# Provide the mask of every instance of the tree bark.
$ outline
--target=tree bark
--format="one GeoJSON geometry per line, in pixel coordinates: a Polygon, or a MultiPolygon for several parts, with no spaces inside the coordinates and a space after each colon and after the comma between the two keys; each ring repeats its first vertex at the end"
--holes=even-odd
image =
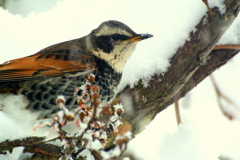
{"type": "Polygon", "coordinates": [[[130,123],[132,126],[133,135],[135,135],[143,130],[148,123],[152,121],[157,114],[182,97],[205,78],[215,70],[226,63],[230,59],[238,53],[238,49],[224,49],[224,47],[220,47],[219,50],[213,50],[215,45],[228,28],[239,13],[239,9],[240,1],[236,0],[225,0],[226,11],[223,15],[219,12],[218,8],[214,8],[205,15],[197,26],[195,31],[190,33],[190,41],[188,41],[181,47],[178,50],[170,60],[171,65],[166,73],[157,75],[153,75],[146,88],[144,88],[140,80],[138,84],[134,88],[126,87],[122,92],[118,94],[117,99],[114,103],[118,102],[122,103],[124,107],[131,107],[132,111],[123,114],[123,119],[126,123],[130,123]],[[124,100],[123,95],[127,95],[132,102],[132,106],[128,104],[129,100],[124,100]]]}

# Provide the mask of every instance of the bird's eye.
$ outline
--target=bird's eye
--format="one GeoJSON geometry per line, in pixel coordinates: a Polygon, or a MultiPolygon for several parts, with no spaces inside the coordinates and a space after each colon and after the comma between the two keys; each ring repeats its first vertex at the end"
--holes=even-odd
{"type": "Polygon", "coordinates": [[[128,39],[128,37],[124,35],[117,34],[113,34],[112,37],[113,40],[124,40],[128,39]]]}
{"type": "Polygon", "coordinates": [[[112,37],[113,40],[119,40],[120,37],[119,34],[113,34],[112,37]]]}

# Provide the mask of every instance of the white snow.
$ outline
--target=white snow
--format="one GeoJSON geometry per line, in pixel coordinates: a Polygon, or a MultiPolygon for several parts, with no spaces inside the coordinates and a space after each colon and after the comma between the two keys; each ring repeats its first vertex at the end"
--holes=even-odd
{"type": "MultiPolygon", "coordinates": [[[[182,123],[178,129],[177,126],[174,113],[174,107],[171,106],[159,114],[153,122],[143,132],[130,142],[129,148],[137,150],[136,154],[139,159],[149,159],[156,160],[160,158],[164,160],[176,160],[174,159],[183,160],[211,160],[216,159],[221,155],[225,155],[232,158],[232,160],[236,160],[240,159],[239,148],[239,141],[240,121],[230,121],[222,115],[216,100],[216,94],[209,78],[207,78],[184,98],[180,102],[181,109],[180,110],[182,118],[182,123]],[[143,152],[147,147],[145,146],[151,146],[151,150],[147,152],[143,152]]],[[[240,60],[240,56],[236,56],[234,60],[213,74],[217,77],[217,81],[222,81],[224,86],[229,86],[232,80],[228,76],[224,76],[225,70],[232,65],[236,64],[240,60]],[[217,74],[221,74],[223,76],[217,76],[217,74]]],[[[233,89],[229,88],[222,91],[232,99],[234,103],[240,100],[235,99],[230,95],[226,93],[233,89]]],[[[237,72],[237,70],[230,73],[234,76],[237,72]]],[[[237,86],[239,89],[239,85],[235,83],[231,83],[237,86]]],[[[239,76],[237,80],[240,80],[239,76]]]]}
{"type": "Polygon", "coordinates": [[[208,0],[208,4],[211,9],[214,9],[212,8],[217,7],[218,8],[220,13],[223,14],[225,13],[226,9],[226,7],[224,3],[224,0],[208,0]]]}
{"type": "Polygon", "coordinates": [[[95,150],[99,150],[103,147],[102,143],[98,140],[96,138],[96,141],[95,139],[91,145],[91,149],[95,150]]]}
{"type": "Polygon", "coordinates": [[[240,23],[240,16],[238,15],[236,19],[235,19],[233,23],[225,33],[219,41],[218,43],[219,45],[222,44],[239,44],[240,40],[240,29],[239,31],[240,23]]]}
{"type": "Polygon", "coordinates": [[[4,95],[0,95],[0,105],[2,109],[2,111],[0,111],[0,123],[1,129],[0,138],[0,142],[1,142],[7,139],[5,138],[12,140],[18,138],[23,138],[30,135],[31,132],[33,128],[29,126],[33,126],[34,122],[31,120],[36,116],[33,114],[27,114],[30,112],[26,110],[24,111],[20,110],[27,104],[22,101],[22,98],[18,97],[15,95],[10,95],[8,96],[4,95]],[[10,113],[12,114],[7,114],[10,113]]]}
{"type": "MultiPolygon", "coordinates": [[[[184,44],[186,40],[189,40],[189,32],[193,31],[201,18],[207,11],[206,7],[201,0],[162,0],[142,1],[134,0],[130,1],[126,0],[118,1],[106,0],[102,1],[92,0],[87,1],[81,0],[66,0],[59,2],[54,8],[52,2],[47,1],[41,2],[41,6],[29,2],[32,0],[20,0],[15,2],[11,0],[11,4],[8,5],[9,10],[15,13],[22,13],[24,16],[12,14],[6,10],[0,9],[0,63],[4,62],[8,60],[33,54],[45,47],[60,42],[80,37],[88,34],[93,29],[97,27],[101,22],[112,19],[122,21],[138,33],[149,33],[155,36],[138,44],[134,53],[127,63],[124,70],[123,79],[120,85],[121,88],[128,84],[132,86],[140,78],[142,78],[146,86],[151,74],[160,74],[166,71],[169,65],[169,60],[176,51],[178,47],[184,44]],[[21,5],[21,7],[17,7],[16,2],[21,5]],[[28,13],[35,8],[34,12],[28,13]]],[[[240,140],[239,136],[240,130],[240,122],[236,120],[230,121],[223,116],[218,106],[215,93],[210,80],[206,79],[199,85],[180,102],[182,118],[183,124],[178,128],[175,121],[173,106],[171,106],[156,117],[155,119],[145,130],[129,143],[128,149],[134,152],[138,159],[165,160],[196,160],[200,159],[209,160],[217,159],[221,154],[236,160],[240,159],[239,149],[240,140]]],[[[17,99],[11,97],[8,103],[11,103],[11,107],[0,112],[0,123],[1,129],[0,140],[20,138],[33,133],[28,124],[23,123],[15,113],[20,112],[20,104],[17,99]],[[17,101],[17,105],[13,103],[17,101]]],[[[226,95],[234,102],[235,112],[239,110],[240,103],[238,94],[240,77],[238,72],[240,56],[237,56],[224,67],[215,72],[214,76],[222,92],[226,95]]],[[[226,33],[218,43],[223,44],[230,43],[235,44],[240,43],[239,34],[239,25],[240,19],[238,17],[234,24],[226,33]]],[[[210,7],[218,7],[222,14],[224,12],[224,6],[221,1],[215,1],[211,0],[209,3],[210,7]]],[[[22,112],[21,117],[26,120],[26,117],[32,117],[28,113],[22,112]]],[[[229,104],[224,103],[226,110],[229,104]]],[[[1,155],[0,159],[7,158],[1,155]]],[[[31,124],[31,118],[27,121],[31,124]]],[[[17,152],[15,156],[20,155],[17,152]]]]}
{"type": "Polygon", "coordinates": [[[0,159],[3,160],[18,160],[20,156],[21,155],[24,148],[25,147],[17,147],[13,149],[12,153],[8,152],[7,153],[6,155],[1,155],[0,153],[0,159]]]}

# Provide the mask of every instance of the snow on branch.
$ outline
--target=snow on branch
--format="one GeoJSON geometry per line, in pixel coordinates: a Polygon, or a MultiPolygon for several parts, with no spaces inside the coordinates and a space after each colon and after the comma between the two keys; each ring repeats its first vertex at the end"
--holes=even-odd
{"type": "Polygon", "coordinates": [[[217,7],[213,8],[208,7],[208,12],[196,27],[196,29],[190,33],[190,40],[186,42],[183,46],[179,47],[178,51],[173,56],[170,61],[171,65],[166,73],[152,76],[148,86],[144,87],[140,80],[138,84],[133,88],[127,87],[117,95],[115,102],[121,102],[125,107],[131,107],[130,112],[124,113],[123,116],[124,121],[129,122],[132,126],[133,135],[135,135],[143,130],[145,127],[157,114],[182,97],[215,70],[225,64],[230,59],[236,55],[239,51],[239,45],[235,45],[232,47],[228,45],[224,46],[218,46],[214,48],[217,42],[229,27],[237,16],[239,12],[240,1],[227,0],[225,1],[226,11],[222,14],[217,7]],[[128,101],[126,99],[124,95],[128,95],[128,101]],[[129,100],[133,101],[130,106],[129,105],[129,100]]]}

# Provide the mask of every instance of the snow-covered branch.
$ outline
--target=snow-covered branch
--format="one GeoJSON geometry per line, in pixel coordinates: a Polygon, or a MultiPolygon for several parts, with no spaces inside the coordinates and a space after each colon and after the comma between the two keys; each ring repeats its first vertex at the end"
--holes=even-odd
{"type": "Polygon", "coordinates": [[[237,47],[231,48],[227,47],[227,48],[222,47],[214,49],[214,46],[229,27],[237,16],[239,12],[240,1],[226,0],[225,2],[226,10],[223,14],[217,7],[213,8],[205,15],[197,26],[195,30],[190,33],[190,40],[180,47],[174,56],[170,60],[171,65],[166,73],[152,76],[151,80],[149,82],[147,87],[144,87],[140,80],[138,84],[134,88],[126,87],[116,98],[115,103],[120,101],[125,107],[130,107],[129,112],[124,112],[123,118],[126,122],[131,124],[133,133],[135,135],[143,130],[148,123],[152,121],[157,114],[182,97],[205,78],[215,70],[223,65],[238,53],[237,47]],[[132,104],[129,104],[129,100],[131,100],[132,104]]]}

